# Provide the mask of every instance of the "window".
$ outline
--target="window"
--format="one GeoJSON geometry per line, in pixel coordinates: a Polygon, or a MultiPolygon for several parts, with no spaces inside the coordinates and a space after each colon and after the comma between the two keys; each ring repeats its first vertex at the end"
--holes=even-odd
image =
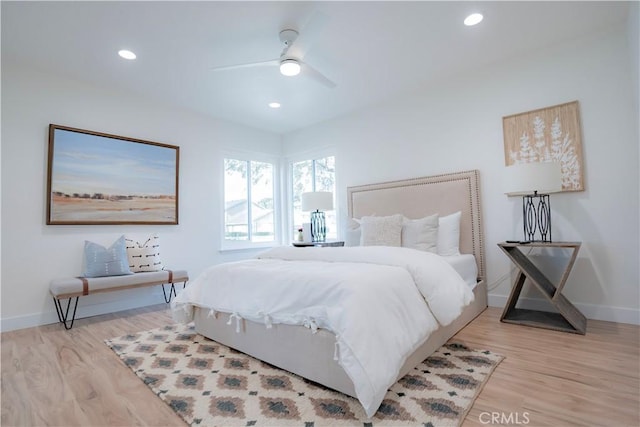
{"type": "MultiPolygon", "coordinates": [[[[329,191],[333,193],[335,198],[335,156],[329,156],[323,158],[293,162],[291,164],[292,199],[293,205],[292,219],[293,217],[292,231],[302,227],[302,224],[310,221],[310,213],[301,211],[301,196],[303,192],[318,191],[329,191]]],[[[337,228],[336,215],[335,211],[325,212],[327,228],[327,238],[333,239],[337,238],[337,228]]]]}
{"type": "Polygon", "coordinates": [[[276,239],[276,225],[274,207],[274,186],[275,168],[273,163],[229,158],[224,158],[224,242],[236,247],[248,246],[245,244],[266,243],[273,243],[276,239]]]}

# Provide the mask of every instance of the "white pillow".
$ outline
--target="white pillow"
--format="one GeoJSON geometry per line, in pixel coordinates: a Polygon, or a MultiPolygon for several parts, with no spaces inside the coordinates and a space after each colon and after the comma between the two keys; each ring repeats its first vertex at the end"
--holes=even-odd
{"type": "Polygon", "coordinates": [[[437,254],[443,256],[456,256],[460,255],[459,249],[460,235],[460,231],[461,211],[443,217],[439,217],[438,235],[437,242],[437,254]]]}
{"type": "Polygon", "coordinates": [[[153,234],[145,240],[138,241],[129,237],[125,237],[126,247],[130,270],[133,272],[144,272],[159,271],[165,269],[160,258],[160,248],[159,237],[157,234],[153,234]]]}
{"type": "Polygon", "coordinates": [[[420,219],[411,220],[413,219],[404,218],[401,237],[402,241],[402,247],[406,247],[429,252],[437,253],[438,235],[438,214],[434,214],[420,219]]]}
{"type": "Polygon", "coordinates": [[[359,220],[353,219],[358,223],[358,227],[350,227],[346,229],[345,236],[345,246],[351,247],[360,245],[361,237],[361,232],[359,224],[359,220]]]}
{"type": "Polygon", "coordinates": [[[397,214],[390,216],[383,217],[369,216],[363,216],[360,220],[361,239],[360,246],[390,246],[401,247],[401,236],[403,219],[402,215],[397,214]]]}

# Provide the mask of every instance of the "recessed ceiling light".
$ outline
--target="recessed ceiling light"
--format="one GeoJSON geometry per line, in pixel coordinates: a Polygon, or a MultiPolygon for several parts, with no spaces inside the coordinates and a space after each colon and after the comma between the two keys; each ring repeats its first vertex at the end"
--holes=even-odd
{"type": "Polygon", "coordinates": [[[136,54],[131,51],[122,49],[118,52],[119,56],[120,56],[125,59],[132,60],[136,59],[136,54]]]}
{"type": "Polygon", "coordinates": [[[272,102],[268,104],[270,108],[276,109],[281,107],[281,104],[277,102],[272,102]]]}
{"type": "Polygon", "coordinates": [[[483,15],[479,13],[473,13],[465,18],[464,23],[467,26],[471,26],[475,25],[479,23],[483,20],[483,15]]]}

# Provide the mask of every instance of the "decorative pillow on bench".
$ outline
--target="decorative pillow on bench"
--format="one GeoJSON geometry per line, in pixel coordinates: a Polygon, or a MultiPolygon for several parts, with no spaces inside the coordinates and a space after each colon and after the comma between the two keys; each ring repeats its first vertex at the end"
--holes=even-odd
{"type": "Polygon", "coordinates": [[[129,236],[125,237],[126,245],[126,250],[128,258],[129,267],[132,272],[145,272],[160,271],[164,269],[163,265],[160,258],[160,248],[159,237],[157,234],[153,234],[146,239],[139,241],[129,236]]]}
{"type": "Polygon", "coordinates": [[[125,239],[123,235],[108,248],[89,241],[85,241],[84,252],[84,263],[82,276],[88,278],[109,276],[128,275],[132,273],[129,267],[125,245],[125,239]]]}

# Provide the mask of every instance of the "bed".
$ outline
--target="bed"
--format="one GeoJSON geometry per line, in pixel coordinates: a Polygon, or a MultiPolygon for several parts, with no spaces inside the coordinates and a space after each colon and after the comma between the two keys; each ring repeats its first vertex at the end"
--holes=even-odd
{"type": "MultiPolygon", "coordinates": [[[[484,310],[487,306],[487,290],[486,285],[478,171],[474,170],[413,179],[358,186],[348,188],[348,206],[349,218],[360,218],[364,216],[383,216],[401,214],[409,218],[416,219],[437,213],[443,217],[460,211],[460,232],[459,247],[460,253],[473,256],[475,279],[469,288],[473,300],[461,309],[461,313],[445,326],[439,326],[405,358],[394,380],[399,379],[426,358],[484,310]]],[[[378,400],[363,399],[361,387],[352,381],[353,373],[343,365],[342,359],[338,364],[338,335],[322,327],[312,327],[314,333],[310,333],[310,325],[298,325],[257,321],[233,312],[226,312],[195,304],[186,306],[179,296],[174,302],[174,318],[182,309],[189,312],[188,320],[194,320],[197,332],[211,339],[313,381],[359,399],[370,417],[376,411],[378,400]]],[[[333,257],[331,250],[343,250],[346,254],[351,248],[306,248],[302,249],[282,248],[284,252],[296,257],[316,256],[333,257]]]]}

